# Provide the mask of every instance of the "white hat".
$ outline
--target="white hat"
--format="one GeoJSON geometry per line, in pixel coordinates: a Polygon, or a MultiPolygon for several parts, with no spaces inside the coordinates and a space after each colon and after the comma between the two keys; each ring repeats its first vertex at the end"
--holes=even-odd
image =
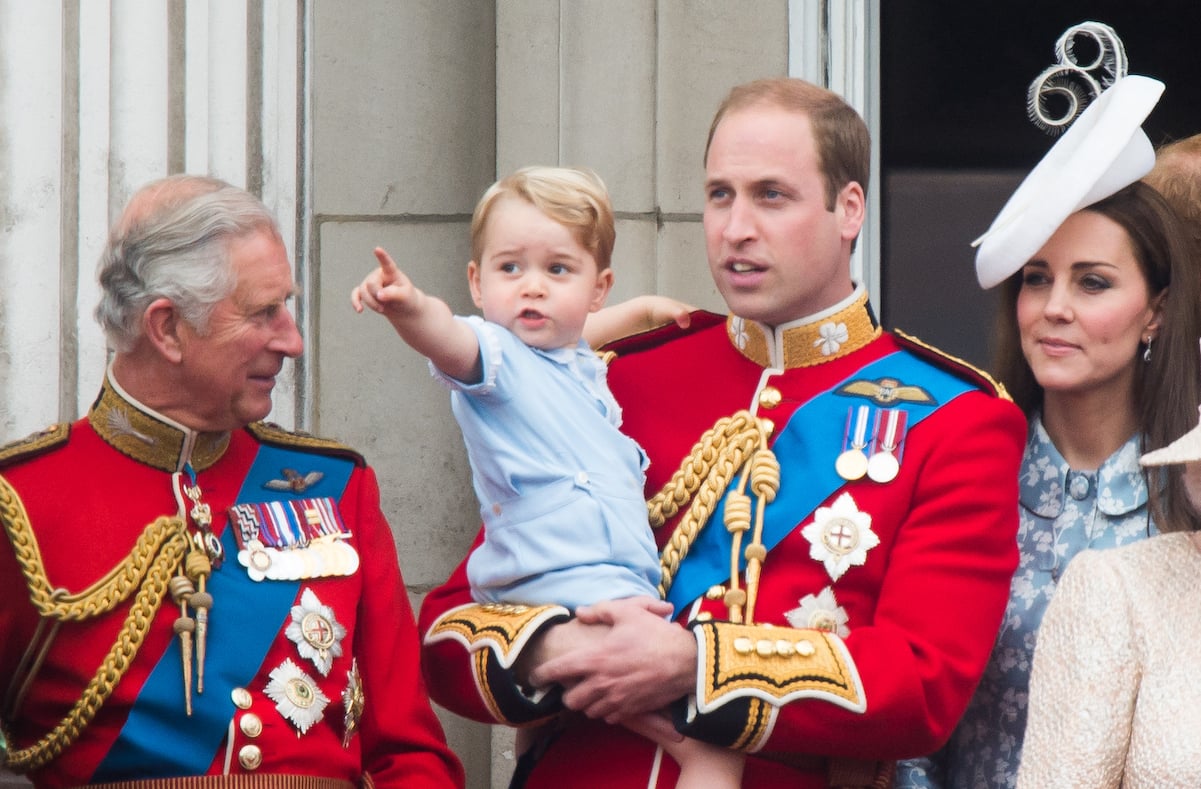
{"type": "Polygon", "coordinates": [[[1144,466],[1158,466],[1190,462],[1201,460],[1201,419],[1198,426],[1194,428],[1163,448],[1144,454],[1140,459],[1140,464],[1144,466]]]}
{"type": "Polygon", "coordinates": [[[1146,175],[1154,165],[1154,149],[1140,126],[1157,102],[1165,87],[1161,81],[1131,74],[1119,79],[1088,106],[1022,182],[993,222],[988,231],[971,245],[978,247],[975,266],[981,287],[991,288],[1019,270],[1036,253],[1071,214],[1114,193],[1146,175]]]}

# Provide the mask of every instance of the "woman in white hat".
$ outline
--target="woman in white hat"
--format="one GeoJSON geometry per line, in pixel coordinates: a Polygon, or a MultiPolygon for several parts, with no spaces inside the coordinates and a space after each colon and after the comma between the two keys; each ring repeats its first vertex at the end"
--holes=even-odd
{"type": "MultiPolygon", "coordinates": [[[[1149,484],[1137,461],[1144,449],[1163,446],[1195,420],[1194,404],[1201,398],[1201,377],[1196,350],[1201,328],[1198,262],[1177,216],[1157,192],[1136,180],[1150,169],[1154,153],[1138,127],[1158,98],[1162,84],[1130,76],[1102,96],[1076,123],[1089,123],[1071,140],[1075,126],[1027,178],[986,235],[977,257],[978,276],[986,288],[1003,282],[998,318],[998,375],[1029,419],[1029,436],[1020,477],[1019,563],[997,644],[974,698],[946,747],[929,759],[901,764],[897,787],[1013,787],[1022,755],[1030,665],[1043,614],[1069,561],[1086,548],[1111,548],[1152,536],[1159,525],[1189,516],[1178,472],[1149,484]],[[1127,144],[1135,134],[1141,139],[1131,164],[1127,144]],[[1099,190],[1094,188],[1115,170],[1125,171],[1099,190]]],[[[1086,786],[1091,782],[1039,782],[1039,786],[1086,786]]]]}
{"type": "MultiPolygon", "coordinates": [[[[1170,445],[1144,455],[1139,462],[1150,470],[1152,480],[1168,478],[1181,486],[1191,507],[1175,506],[1159,517],[1160,530],[1168,534],[1114,551],[1082,553],[1063,577],[1040,632],[1031,681],[1029,725],[1019,784],[1027,788],[1059,785],[1147,787],[1201,786],[1201,694],[1194,690],[1201,665],[1201,624],[1195,614],[1201,603],[1201,453],[1201,422],[1170,445]]],[[[1201,246],[1201,207],[1194,202],[1201,190],[1201,141],[1201,134],[1160,149],[1154,169],[1147,179],[1177,210],[1199,250],[1201,246]]]]}

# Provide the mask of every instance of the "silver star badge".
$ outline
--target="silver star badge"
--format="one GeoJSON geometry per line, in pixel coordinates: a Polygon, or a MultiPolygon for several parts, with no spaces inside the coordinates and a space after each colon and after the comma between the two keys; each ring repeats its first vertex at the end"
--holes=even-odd
{"type": "Polygon", "coordinates": [[[300,656],[311,661],[323,676],[328,676],[334,659],[344,654],[340,643],[347,633],[346,628],[337,621],[332,608],[323,605],[312,590],[306,587],[302,593],[300,604],[292,607],[291,612],[292,621],[285,630],[285,635],[297,645],[300,656]]]}

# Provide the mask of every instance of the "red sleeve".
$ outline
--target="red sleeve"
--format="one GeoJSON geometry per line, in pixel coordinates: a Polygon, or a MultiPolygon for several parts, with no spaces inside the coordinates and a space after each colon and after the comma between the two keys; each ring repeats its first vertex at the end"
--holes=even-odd
{"type": "MultiPolygon", "coordinates": [[[[433,698],[448,709],[462,716],[482,722],[521,726],[539,722],[562,711],[559,688],[538,692],[520,686],[512,667],[525,645],[542,630],[571,618],[568,610],[562,606],[480,605],[472,601],[463,560],[445,584],[427,595],[421,610],[420,627],[423,637],[422,667],[433,698]]],[[[476,545],[484,538],[481,529],[476,545]]]]}
{"type": "MultiPolygon", "coordinates": [[[[1025,434],[1023,417],[1013,404],[981,393],[968,393],[943,409],[912,433],[904,462],[916,481],[912,486],[864,486],[853,490],[860,509],[874,513],[885,530],[888,511],[898,518],[876,597],[859,600],[850,588],[838,598],[852,613],[852,628],[844,643],[862,688],[865,707],[860,713],[820,699],[802,698],[779,706],[760,747],[764,753],[810,753],[866,759],[890,760],[928,753],[941,746],[964,711],[988,659],[1006,605],[1010,580],[1017,563],[1017,478],[1025,434]]],[[[684,731],[712,741],[731,742],[748,720],[747,704],[736,702],[696,718],[684,731]]],[[[794,534],[770,553],[764,573],[794,564],[799,571],[807,559],[808,544],[794,534]]],[[[766,620],[788,625],[765,609],[766,620]]]]}
{"type": "Polygon", "coordinates": [[[361,727],[364,770],[378,787],[462,787],[465,781],[462,767],[445,742],[441,727],[431,707],[419,669],[419,644],[414,618],[399,570],[392,533],[380,509],[378,487],[373,471],[369,468],[355,475],[344,498],[344,516],[358,533],[362,547],[363,593],[360,598],[354,655],[359,656],[364,693],[367,697],[361,727]]]}

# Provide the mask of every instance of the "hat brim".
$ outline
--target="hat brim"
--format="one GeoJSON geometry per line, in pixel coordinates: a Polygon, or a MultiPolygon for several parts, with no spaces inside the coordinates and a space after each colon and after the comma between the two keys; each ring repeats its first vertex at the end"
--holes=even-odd
{"type": "Polygon", "coordinates": [[[981,286],[987,289],[999,284],[1027,263],[1071,214],[1104,198],[1145,176],[1154,165],[1154,148],[1140,126],[1159,100],[1165,86],[1160,81],[1132,74],[1117,81],[1084,110],[1081,115],[1021,183],[984,235],[977,239],[976,272],[981,286]]]}
{"type": "Polygon", "coordinates": [[[1144,454],[1139,461],[1142,466],[1158,466],[1191,462],[1201,460],[1201,423],[1199,425],[1163,448],[1144,454]]]}

